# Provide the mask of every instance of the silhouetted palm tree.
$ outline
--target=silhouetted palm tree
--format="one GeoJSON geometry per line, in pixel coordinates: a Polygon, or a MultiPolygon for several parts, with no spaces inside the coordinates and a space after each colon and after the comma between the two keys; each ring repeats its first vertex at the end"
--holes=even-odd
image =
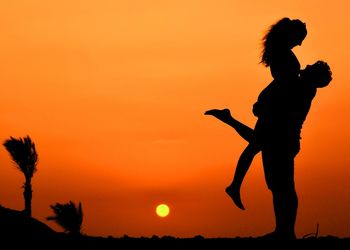
{"type": "Polygon", "coordinates": [[[31,216],[32,212],[31,208],[32,194],[32,189],[31,180],[33,176],[37,169],[36,167],[38,162],[38,155],[36,151],[34,143],[29,136],[25,136],[27,137],[17,139],[13,137],[11,137],[4,142],[3,144],[7,151],[9,152],[12,159],[16,164],[16,167],[24,174],[25,178],[25,182],[23,186],[24,190],[23,194],[25,202],[25,207],[24,211],[26,215],[31,216]]]}
{"type": "Polygon", "coordinates": [[[81,228],[83,219],[83,215],[81,202],[80,201],[78,206],[76,206],[73,201],[69,201],[69,203],[62,204],[58,203],[55,204],[50,206],[52,209],[55,215],[47,217],[47,220],[53,220],[64,229],[64,230],[72,235],[81,235],[81,228]]]}

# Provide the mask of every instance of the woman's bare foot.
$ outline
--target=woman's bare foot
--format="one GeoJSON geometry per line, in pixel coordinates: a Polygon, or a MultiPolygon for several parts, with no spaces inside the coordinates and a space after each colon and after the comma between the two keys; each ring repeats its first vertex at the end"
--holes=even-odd
{"type": "Polygon", "coordinates": [[[241,200],[240,193],[239,189],[237,189],[231,186],[228,186],[225,190],[225,191],[230,197],[233,201],[235,205],[239,208],[243,210],[245,210],[245,208],[241,200]]]}
{"type": "Polygon", "coordinates": [[[228,109],[221,109],[223,110],[216,109],[212,109],[207,111],[206,110],[205,115],[211,115],[224,122],[227,122],[231,117],[232,119],[231,113],[230,115],[230,110],[228,109]]]}

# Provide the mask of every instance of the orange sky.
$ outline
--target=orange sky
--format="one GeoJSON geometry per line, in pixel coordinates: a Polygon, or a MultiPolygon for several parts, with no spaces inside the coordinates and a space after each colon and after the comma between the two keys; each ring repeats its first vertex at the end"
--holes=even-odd
{"type": "MultiPolygon", "coordinates": [[[[242,188],[242,196],[246,212],[234,207],[224,190],[231,180],[235,164],[246,143],[228,127],[203,114],[206,109],[229,107],[233,115],[253,127],[256,119],[250,110],[258,94],[272,80],[268,70],[259,63],[260,41],[268,26],[284,16],[304,20],[308,28],[308,35],[302,46],[294,49],[303,67],[321,58],[331,65],[334,78],[330,86],[318,92],[302,132],[301,153],[296,157],[295,177],[299,199],[299,209],[296,230],[299,237],[314,231],[319,222],[321,235],[350,236],[350,202],[349,103],[350,77],[347,62],[350,55],[350,19],[349,15],[350,3],[344,0],[321,1],[317,0],[267,1],[198,0],[154,1],[76,0],[44,1],[38,0],[13,0],[0,3],[1,38],[0,43],[0,105],[1,109],[0,140],[30,135],[36,144],[40,159],[38,170],[33,179],[33,216],[43,221],[52,213],[48,206],[56,202],[82,201],[84,211],[83,232],[91,235],[136,236],[167,235],[190,237],[200,234],[207,237],[246,236],[257,236],[273,230],[273,213],[271,196],[264,182],[261,160],[261,154],[257,156],[242,188]],[[167,203],[172,211],[167,218],[158,218],[154,212],[157,203],[167,203]]],[[[25,178],[14,167],[5,148],[0,147],[0,204],[17,209],[23,209],[22,185],[25,178]]],[[[54,228],[60,230],[53,222],[47,223],[54,228]]]]}

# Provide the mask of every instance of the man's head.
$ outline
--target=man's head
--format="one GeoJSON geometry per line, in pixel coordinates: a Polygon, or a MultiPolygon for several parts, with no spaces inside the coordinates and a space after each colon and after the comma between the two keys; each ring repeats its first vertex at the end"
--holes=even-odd
{"type": "Polygon", "coordinates": [[[305,69],[301,71],[300,76],[302,80],[311,84],[318,88],[322,88],[328,86],[328,85],[332,79],[332,73],[329,66],[326,62],[322,61],[318,61],[312,65],[308,65],[305,69]]]}

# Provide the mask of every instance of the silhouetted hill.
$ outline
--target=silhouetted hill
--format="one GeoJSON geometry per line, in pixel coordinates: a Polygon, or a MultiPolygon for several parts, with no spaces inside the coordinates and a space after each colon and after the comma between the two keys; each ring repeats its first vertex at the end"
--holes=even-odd
{"type": "Polygon", "coordinates": [[[28,239],[39,240],[48,240],[53,239],[59,234],[53,230],[45,224],[34,218],[29,217],[23,214],[23,212],[7,208],[0,205],[0,239],[6,240],[15,239],[19,241],[28,239]]]}

